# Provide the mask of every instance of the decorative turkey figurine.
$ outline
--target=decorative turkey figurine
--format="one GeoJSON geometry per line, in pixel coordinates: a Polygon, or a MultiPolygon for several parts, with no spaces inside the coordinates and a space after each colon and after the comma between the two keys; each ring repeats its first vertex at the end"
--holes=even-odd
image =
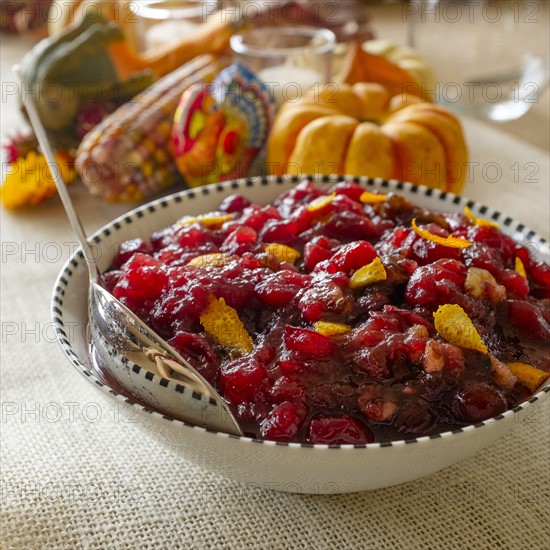
{"type": "Polygon", "coordinates": [[[265,145],[273,122],[274,104],[267,87],[240,63],[235,63],[220,73],[211,85],[197,84],[190,87],[183,95],[176,113],[172,133],[172,148],[178,169],[190,187],[194,187],[206,184],[245,176],[253,163],[259,156],[265,145]]]}

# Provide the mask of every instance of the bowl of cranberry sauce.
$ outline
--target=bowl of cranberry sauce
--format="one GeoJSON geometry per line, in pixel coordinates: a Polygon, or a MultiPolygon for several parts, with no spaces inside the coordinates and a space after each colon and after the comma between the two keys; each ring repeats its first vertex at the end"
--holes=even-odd
{"type": "Polygon", "coordinates": [[[496,222],[476,216],[469,208],[450,214],[421,207],[399,193],[368,190],[351,180],[320,187],[306,179],[282,193],[269,204],[255,204],[245,193],[226,196],[214,211],[185,216],[151,236],[123,241],[104,278],[112,293],[182,354],[226,399],[246,434],[262,440],[337,445],[378,443],[429,436],[492,419],[519,405],[548,383],[550,372],[550,267],[532,256],[527,247],[503,233],[496,222]]]}

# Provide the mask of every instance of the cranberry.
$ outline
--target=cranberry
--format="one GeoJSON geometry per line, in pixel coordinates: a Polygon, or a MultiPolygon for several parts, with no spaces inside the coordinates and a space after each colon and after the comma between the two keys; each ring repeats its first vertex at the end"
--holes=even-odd
{"type": "Polygon", "coordinates": [[[339,182],[330,189],[331,194],[333,192],[339,195],[343,195],[348,197],[356,202],[360,202],[360,196],[364,193],[365,189],[355,183],[349,182],[339,182]]]}
{"type": "MultiPolygon", "coordinates": [[[[265,265],[260,261],[261,255],[259,254],[255,256],[251,253],[247,252],[241,256],[240,260],[240,264],[243,269],[248,270],[255,270],[260,268],[265,265]]],[[[270,260],[273,260],[273,255],[270,255],[270,260]]],[[[278,264],[275,265],[278,266],[278,264]]]]}
{"type": "Polygon", "coordinates": [[[149,255],[136,253],[122,267],[122,274],[113,290],[114,296],[119,299],[128,298],[133,301],[140,302],[147,300],[153,300],[159,297],[162,292],[168,285],[168,277],[165,271],[160,269],[161,264],[149,255]]]}
{"type": "Polygon", "coordinates": [[[167,246],[172,243],[173,239],[173,235],[175,230],[174,226],[171,226],[156,232],[152,234],[151,239],[151,243],[153,250],[157,251],[167,246]]]}
{"type": "Polygon", "coordinates": [[[255,349],[253,353],[255,359],[265,366],[271,363],[276,357],[277,353],[273,345],[264,341],[265,342],[258,342],[255,349]]]}
{"type": "Polygon", "coordinates": [[[294,240],[298,231],[298,226],[294,221],[290,220],[281,221],[275,220],[268,220],[260,233],[260,239],[266,243],[276,242],[283,243],[287,243],[294,240]]]}
{"type": "Polygon", "coordinates": [[[304,246],[304,265],[307,271],[310,272],[321,262],[327,260],[332,257],[334,248],[339,245],[339,241],[333,240],[323,236],[314,237],[314,238],[304,246]]]}
{"type": "Polygon", "coordinates": [[[467,236],[468,240],[485,245],[497,251],[503,259],[505,263],[515,257],[516,246],[513,240],[509,237],[500,232],[497,228],[488,226],[471,226],[468,230],[467,236]]]}
{"type": "Polygon", "coordinates": [[[394,306],[385,306],[382,312],[374,312],[364,326],[368,330],[385,330],[395,332],[403,332],[408,328],[413,325],[419,324],[424,326],[429,329],[433,327],[425,319],[411,311],[398,308],[394,306]]]}
{"type": "Polygon", "coordinates": [[[496,278],[504,267],[502,257],[499,251],[485,244],[479,243],[474,243],[473,246],[466,248],[462,251],[462,255],[464,262],[468,267],[472,266],[484,269],[488,271],[496,278]]]}
{"type": "Polygon", "coordinates": [[[186,332],[179,332],[173,338],[168,341],[183,357],[189,361],[194,368],[208,380],[211,384],[215,384],[220,361],[206,337],[202,334],[186,332]]]}
{"type": "Polygon", "coordinates": [[[284,306],[292,302],[301,289],[306,288],[310,281],[310,277],[300,274],[284,270],[272,274],[267,277],[255,287],[256,295],[264,302],[269,305],[276,307],[284,306]]]}
{"type": "Polygon", "coordinates": [[[462,288],[466,279],[467,268],[460,262],[453,260],[442,259],[426,266],[420,267],[414,271],[408,282],[405,294],[406,302],[412,305],[427,305],[436,306],[445,303],[457,303],[460,299],[460,295],[464,294],[462,288]]]}
{"type": "Polygon", "coordinates": [[[266,370],[256,359],[246,357],[225,362],[222,366],[220,373],[220,388],[226,399],[235,404],[261,400],[266,383],[266,370]]]}
{"type": "Polygon", "coordinates": [[[362,217],[364,214],[362,205],[358,203],[344,194],[336,195],[331,204],[332,209],[340,213],[345,212],[352,212],[362,217]]]}
{"type": "Polygon", "coordinates": [[[211,232],[198,224],[194,224],[181,227],[174,233],[174,242],[180,247],[184,249],[193,248],[197,248],[213,242],[211,232]]]}
{"type": "Polygon", "coordinates": [[[475,423],[491,418],[500,414],[507,409],[507,402],[501,390],[495,386],[484,382],[475,382],[466,382],[458,391],[452,403],[452,410],[457,420],[462,422],[475,423]]]}
{"type": "Polygon", "coordinates": [[[283,374],[294,374],[303,373],[311,370],[313,365],[309,362],[299,359],[295,359],[291,357],[286,357],[278,361],[277,365],[283,374]]]}
{"type": "Polygon", "coordinates": [[[527,249],[523,247],[518,247],[516,253],[524,265],[529,276],[538,284],[546,289],[550,289],[550,265],[541,262],[537,262],[532,260],[527,249]]]}
{"type": "Polygon", "coordinates": [[[550,324],[546,319],[541,309],[528,302],[517,300],[505,300],[500,305],[500,310],[504,312],[509,321],[510,325],[514,327],[527,338],[538,340],[545,342],[550,342],[550,324]]]}
{"type": "Polygon", "coordinates": [[[520,258],[532,283],[532,294],[538,298],[550,298],[550,266],[542,262],[536,262],[531,258],[527,249],[523,247],[517,247],[516,254],[518,258],[520,258]]]}
{"type": "Polygon", "coordinates": [[[404,242],[413,231],[411,228],[407,228],[400,226],[388,232],[386,232],[376,245],[376,249],[381,256],[389,255],[400,250],[404,242]]]}
{"type": "Polygon", "coordinates": [[[335,351],[335,346],[329,338],[311,330],[298,328],[286,325],[284,335],[284,342],[287,349],[301,357],[308,358],[318,358],[331,357],[335,351]]]}
{"type": "Polygon", "coordinates": [[[280,403],[284,401],[300,401],[305,392],[305,387],[298,382],[286,376],[281,376],[275,383],[271,391],[271,399],[273,403],[280,403]]]}
{"type": "Polygon", "coordinates": [[[284,216],[288,216],[293,209],[298,205],[302,205],[307,204],[323,194],[323,192],[317,188],[309,181],[303,181],[292,189],[280,195],[274,202],[284,216]]]}
{"type": "Polygon", "coordinates": [[[310,229],[315,221],[316,217],[316,213],[311,211],[305,206],[300,206],[293,211],[290,216],[290,220],[294,223],[297,229],[297,233],[301,233],[305,232],[310,229]]]}
{"type": "Polygon", "coordinates": [[[229,254],[237,254],[241,255],[247,252],[253,251],[258,239],[256,231],[250,227],[244,226],[238,226],[234,231],[229,234],[220,247],[220,251],[229,254]]]}
{"type": "MultiPolygon", "coordinates": [[[[249,303],[251,299],[255,296],[255,283],[254,278],[250,275],[245,274],[243,268],[237,262],[221,269],[217,268],[209,269],[206,275],[201,281],[205,287],[209,288],[212,293],[218,298],[223,298],[228,305],[236,309],[240,309],[249,303]]],[[[258,273],[258,269],[252,273],[258,273]]]]}
{"type": "Polygon", "coordinates": [[[104,287],[112,293],[114,288],[118,282],[122,274],[122,270],[114,270],[106,273],[102,275],[102,282],[104,287]]]}
{"type": "Polygon", "coordinates": [[[529,293],[529,284],[523,276],[514,270],[507,269],[499,272],[498,282],[504,286],[509,294],[513,295],[520,298],[526,298],[529,293]]]}
{"type": "Polygon", "coordinates": [[[327,444],[331,445],[350,444],[360,445],[370,443],[375,440],[369,429],[351,416],[342,415],[333,417],[318,417],[311,420],[308,430],[307,437],[307,442],[315,444],[327,444]]]}
{"type": "MultiPolygon", "coordinates": [[[[461,254],[459,249],[448,247],[423,238],[412,231],[402,244],[401,250],[403,255],[410,259],[414,260],[420,265],[427,265],[441,259],[448,259],[461,260],[461,254]]],[[[448,237],[449,233],[438,225],[434,223],[419,226],[422,229],[427,229],[431,233],[443,237],[448,237]]]]}
{"type": "Polygon", "coordinates": [[[258,232],[270,220],[280,220],[282,219],[277,209],[274,206],[258,207],[253,206],[245,209],[242,216],[239,221],[242,224],[258,232]]]}
{"type": "Polygon", "coordinates": [[[374,248],[369,242],[363,241],[356,241],[343,246],[336,252],[332,258],[332,262],[342,271],[350,273],[367,265],[373,261],[378,256],[374,248]]]}
{"type": "Polygon", "coordinates": [[[262,423],[260,426],[260,432],[263,438],[278,441],[290,441],[298,434],[303,424],[307,414],[307,409],[302,403],[290,402],[286,401],[276,406],[262,423]]]}
{"type": "Polygon", "coordinates": [[[299,301],[298,306],[305,319],[311,322],[319,321],[326,313],[337,313],[342,311],[348,303],[341,288],[333,282],[329,281],[322,281],[305,291],[299,301]]]}
{"type": "Polygon", "coordinates": [[[225,198],[222,202],[218,208],[218,210],[223,212],[232,213],[239,212],[243,210],[247,207],[251,205],[250,201],[241,195],[235,194],[225,198]]]}
{"type": "Polygon", "coordinates": [[[333,212],[325,226],[325,232],[328,236],[336,238],[344,238],[356,240],[361,239],[365,240],[379,236],[381,232],[370,219],[365,216],[348,211],[342,212],[333,212]]]}
{"type": "Polygon", "coordinates": [[[200,283],[196,281],[189,281],[172,289],[167,293],[156,303],[151,312],[151,317],[150,321],[154,328],[162,333],[169,332],[171,328],[176,326],[179,319],[197,319],[208,304],[209,294],[208,289],[200,283]]]}
{"type": "Polygon", "coordinates": [[[385,342],[380,342],[374,346],[361,349],[354,353],[352,357],[353,364],[358,371],[367,374],[371,379],[380,380],[392,378],[392,369],[388,362],[388,349],[385,342]]]}
{"type": "Polygon", "coordinates": [[[136,253],[141,253],[150,255],[154,252],[152,246],[141,239],[137,238],[132,240],[127,241],[121,244],[113,263],[113,267],[121,267],[125,263],[136,253]]]}

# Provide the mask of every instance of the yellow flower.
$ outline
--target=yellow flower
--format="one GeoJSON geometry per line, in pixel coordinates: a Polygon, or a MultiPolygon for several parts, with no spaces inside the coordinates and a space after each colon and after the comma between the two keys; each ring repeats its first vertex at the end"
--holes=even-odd
{"type": "MultiPolygon", "coordinates": [[[[4,206],[9,209],[13,209],[24,206],[40,204],[51,197],[56,193],[56,187],[47,161],[44,156],[32,150],[25,158],[20,158],[9,165],[0,192],[0,198],[4,206]]],[[[52,168],[59,171],[66,184],[74,182],[75,175],[72,160],[68,154],[56,153],[57,167],[52,168]]]]}

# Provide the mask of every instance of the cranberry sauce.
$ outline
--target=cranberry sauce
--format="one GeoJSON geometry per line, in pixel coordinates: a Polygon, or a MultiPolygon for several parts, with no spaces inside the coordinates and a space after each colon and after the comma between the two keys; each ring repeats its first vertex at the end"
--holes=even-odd
{"type": "Polygon", "coordinates": [[[550,373],[550,267],[534,261],[526,250],[492,226],[462,214],[442,214],[422,209],[395,193],[374,198],[354,183],[339,183],[325,193],[306,180],[267,206],[257,205],[238,195],[225,198],[216,213],[185,219],[152,235],[149,243],[138,239],[124,243],[105,279],[113,294],[165,338],[222,393],[246,431],[262,439],[335,444],[359,444],[422,436],[481,421],[496,416],[526,399],[535,389],[511,373],[510,363],[524,363],[550,373]],[[434,313],[445,304],[457,304],[472,322],[488,351],[483,353],[441,336],[435,328],[434,313]],[[206,330],[203,316],[212,300],[233,311],[240,327],[224,326],[225,336],[206,330]],[[227,344],[244,332],[250,347],[227,344]],[[469,242],[467,247],[448,246],[449,235],[469,242]],[[378,263],[377,277],[370,268],[378,263]],[[423,231],[440,238],[426,238],[423,231]]]}

